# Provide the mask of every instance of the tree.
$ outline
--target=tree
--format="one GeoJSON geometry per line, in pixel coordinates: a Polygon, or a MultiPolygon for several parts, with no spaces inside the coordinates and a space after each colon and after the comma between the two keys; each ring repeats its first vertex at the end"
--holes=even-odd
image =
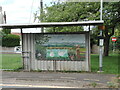
{"type": "Polygon", "coordinates": [[[110,37],[114,35],[115,29],[120,23],[120,9],[119,5],[120,7],[120,2],[116,2],[112,3],[104,3],[104,8],[103,13],[104,11],[103,18],[105,22],[104,24],[106,28],[104,31],[104,38],[105,36],[104,43],[104,55],[107,56],[109,55],[109,47],[110,37]]]}
{"type": "Polygon", "coordinates": [[[5,36],[5,32],[4,34],[1,30],[0,32],[0,47],[2,44],[2,37],[5,36]]]}
{"type": "Polygon", "coordinates": [[[115,36],[117,37],[116,46],[116,47],[119,51],[120,53],[120,26],[118,26],[115,31],[115,36]]]}
{"type": "Polygon", "coordinates": [[[99,11],[100,7],[98,7],[99,5],[99,3],[95,3],[91,2],[92,3],[80,2],[81,3],[75,2],[67,2],[65,3],[60,3],[54,4],[54,5],[50,7],[46,7],[44,13],[43,11],[43,16],[42,14],[40,18],[39,16],[39,19],[43,18],[43,22],[72,22],[77,21],[90,20],[94,18],[96,20],[97,20],[100,18],[98,17],[100,13],[99,11]],[[94,8],[96,9],[93,9],[94,8]]]}
{"type": "MultiPolygon", "coordinates": [[[[95,17],[96,15],[99,16],[100,12],[98,11],[99,9],[99,3],[95,3],[95,4],[93,3],[89,4],[91,3],[80,2],[82,3],[71,2],[73,3],[69,2],[65,2],[67,3],[53,3],[55,4],[50,7],[46,7],[45,10],[41,16],[42,17],[38,17],[39,19],[44,18],[42,19],[44,23],[45,22],[71,22],[78,21],[89,20],[87,19],[91,20],[91,18],[95,18],[95,19],[96,20],[100,19],[98,18],[96,18],[95,17]],[[93,8],[91,7],[96,8],[94,12],[95,13],[91,13],[92,9],[93,8]]],[[[48,29],[51,31],[69,32],[72,32],[83,31],[83,27],[75,27],[71,26],[73,27],[55,27],[50,29],[52,30],[48,29]]]]}
{"type": "MultiPolygon", "coordinates": [[[[76,21],[91,20],[99,20],[100,18],[100,3],[98,2],[78,2],[80,3],[76,2],[65,2],[63,3],[56,3],[53,5],[49,7],[46,7],[45,10],[39,19],[43,18],[43,22],[72,22],[76,21]]],[[[118,27],[120,20],[120,2],[106,2],[105,4],[104,2],[103,16],[104,22],[105,20],[104,26],[105,24],[106,28],[104,31],[103,36],[105,37],[104,44],[104,55],[107,56],[109,55],[109,41],[111,36],[114,35],[115,29],[117,25],[118,27]]],[[[64,32],[64,27],[63,30],[64,32]]],[[[60,29],[59,27],[58,29],[60,29]]]]}
{"type": "Polygon", "coordinates": [[[11,34],[11,29],[2,29],[2,32],[6,34],[11,34]]]}

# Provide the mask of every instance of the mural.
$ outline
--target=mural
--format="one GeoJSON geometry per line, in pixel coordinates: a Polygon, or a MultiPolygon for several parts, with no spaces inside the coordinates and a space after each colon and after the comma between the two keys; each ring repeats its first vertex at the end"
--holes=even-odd
{"type": "Polygon", "coordinates": [[[35,55],[37,60],[66,60],[70,61],[81,60],[81,61],[85,60],[86,51],[85,40],[85,35],[83,34],[36,34],[35,37],[36,35],[35,40],[35,44],[36,42],[35,47],[36,52],[35,55]]]}

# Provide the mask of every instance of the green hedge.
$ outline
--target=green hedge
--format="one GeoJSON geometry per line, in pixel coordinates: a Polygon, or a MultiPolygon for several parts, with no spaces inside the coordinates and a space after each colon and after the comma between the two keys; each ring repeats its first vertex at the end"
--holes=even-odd
{"type": "Polygon", "coordinates": [[[13,47],[21,45],[20,44],[20,36],[16,35],[9,34],[4,36],[3,35],[2,42],[2,46],[5,47],[13,47]]]}

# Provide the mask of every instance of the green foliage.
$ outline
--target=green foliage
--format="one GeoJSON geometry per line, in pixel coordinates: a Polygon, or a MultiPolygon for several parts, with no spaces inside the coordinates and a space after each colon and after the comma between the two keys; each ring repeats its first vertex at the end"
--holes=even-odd
{"type": "Polygon", "coordinates": [[[2,46],[5,47],[10,47],[19,46],[20,44],[20,37],[17,35],[8,34],[8,35],[3,36],[2,41],[2,46]]]}
{"type": "Polygon", "coordinates": [[[6,34],[11,34],[11,30],[9,29],[3,29],[2,32],[6,34]]]}
{"type": "Polygon", "coordinates": [[[116,46],[117,50],[119,50],[120,52],[120,25],[116,27],[115,33],[116,39],[117,37],[116,46]]]}
{"type": "Polygon", "coordinates": [[[0,32],[0,47],[2,44],[2,38],[8,34],[12,33],[11,32],[11,30],[9,29],[2,29],[0,32]]]}
{"type": "Polygon", "coordinates": [[[47,27],[46,32],[51,32],[49,33],[54,32],[76,32],[83,31],[83,28],[78,26],[78,27],[73,26],[75,27],[68,26],[70,27],[65,26],[67,27],[56,27],[48,28],[47,27]]]}
{"type": "Polygon", "coordinates": [[[93,18],[97,20],[98,19],[100,18],[96,18],[96,14],[98,17],[100,13],[99,14],[100,3],[95,3],[91,2],[93,3],[85,2],[67,2],[65,3],[59,3],[55,4],[50,7],[46,7],[45,10],[47,10],[47,13],[44,12],[43,15],[43,21],[46,22],[71,22],[85,20],[85,19],[90,20],[90,19],[92,20],[93,18]],[[92,12],[94,13],[89,13],[92,12]]]}
{"type": "MultiPolygon", "coordinates": [[[[65,2],[61,3],[54,3],[54,5],[45,8],[44,11],[40,17],[37,17],[41,20],[42,18],[42,22],[72,22],[76,21],[93,20],[100,20],[100,3],[98,2],[65,2]]],[[[108,27],[105,29],[108,29],[109,34],[114,33],[112,32],[112,28],[113,28],[119,24],[120,18],[120,2],[104,2],[103,13],[103,18],[105,22],[105,26],[108,27]]]]}
{"type": "Polygon", "coordinates": [[[2,44],[2,37],[6,35],[1,31],[0,32],[0,47],[2,44]]]}
{"type": "Polygon", "coordinates": [[[0,31],[0,39],[2,39],[2,37],[6,35],[4,32],[0,31]]]}
{"type": "MultiPolygon", "coordinates": [[[[77,21],[94,20],[100,20],[100,2],[64,2],[62,3],[54,3],[52,6],[48,7],[45,8],[43,13],[42,13],[40,17],[37,17],[44,22],[73,22],[77,21]]],[[[115,28],[120,25],[120,1],[118,2],[104,2],[103,9],[103,19],[105,23],[103,24],[107,27],[106,28],[103,32],[104,32],[103,35],[105,38],[105,43],[104,45],[105,51],[104,55],[107,56],[108,56],[109,47],[108,47],[110,39],[111,36],[114,35],[115,28]]],[[[55,28],[51,28],[47,31],[51,32],[52,30],[52,32],[56,31],[65,32],[63,31],[69,32],[67,31],[71,32],[72,31],[76,32],[76,29],[73,27],[66,28],[64,27],[59,27],[55,28]]],[[[92,42],[96,43],[97,38],[94,38],[93,36],[92,42]]],[[[79,31],[83,30],[84,29],[79,27],[79,28],[78,32],[79,31]]],[[[92,34],[98,35],[97,31],[92,34]]],[[[98,30],[97,28],[96,30],[98,30]]]]}
{"type": "Polygon", "coordinates": [[[92,86],[95,88],[97,85],[97,83],[96,82],[92,82],[91,85],[92,86]]]}
{"type": "MultiPolygon", "coordinates": [[[[119,20],[120,22],[120,9],[119,5],[120,7],[120,2],[111,2],[113,3],[109,2],[105,2],[104,4],[103,15],[104,13],[103,18],[105,22],[105,26],[106,25],[108,30],[108,28],[111,29],[109,28],[114,27],[118,25],[119,24],[120,24],[119,20]]],[[[110,33],[112,30],[109,30],[110,33]]]]}
{"type": "MultiPolygon", "coordinates": [[[[96,3],[82,2],[77,3],[75,2],[65,2],[67,3],[63,2],[65,3],[53,3],[55,4],[49,7],[46,7],[45,10],[39,18],[41,20],[43,21],[41,22],[73,22],[78,21],[89,20],[93,20],[94,17],[94,20],[98,20],[100,18],[98,17],[96,19],[96,15],[99,16],[100,12],[99,14],[99,8],[101,7],[98,7],[100,3],[96,3]],[[90,12],[95,11],[92,13],[90,12]]],[[[59,27],[49,28],[48,32],[73,32],[83,31],[83,27],[76,27],[71,26],[67,27],[59,27]]]]}
{"type": "Polygon", "coordinates": [[[104,3],[103,15],[104,23],[104,24],[106,27],[104,31],[105,42],[104,47],[105,48],[104,51],[104,55],[107,56],[109,55],[109,51],[108,53],[109,49],[108,45],[109,46],[110,37],[114,35],[115,33],[116,26],[117,28],[120,24],[120,6],[119,8],[120,4],[120,0],[119,2],[108,2],[104,3]]]}
{"type": "Polygon", "coordinates": [[[92,46],[95,44],[98,44],[99,46],[98,41],[98,34],[99,32],[97,27],[93,27],[91,32],[90,33],[90,38],[91,44],[90,42],[91,46],[90,44],[91,48],[92,50],[92,46]]]}
{"type": "Polygon", "coordinates": [[[115,50],[114,54],[116,52],[117,54],[119,50],[120,52],[120,37],[119,36],[115,36],[117,39],[115,43],[114,41],[113,43],[112,38],[111,36],[110,41],[109,49],[111,52],[114,48],[115,50]]]}
{"type": "Polygon", "coordinates": [[[51,38],[46,35],[36,35],[35,39],[37,44],[39,45],[44,44],[49,41],[49,38],[51,38]]]}
{"type": "Polygon", "coordinates": [[[112,82],[107,82],[107,86],[110,88],[117,88],[118,86],[116,83],[112,82]]]}
{"type": "Polygon", "coordinates": [[[120,52],[120,37],[118,37],[116,43],[116,47],[120,52]]]}

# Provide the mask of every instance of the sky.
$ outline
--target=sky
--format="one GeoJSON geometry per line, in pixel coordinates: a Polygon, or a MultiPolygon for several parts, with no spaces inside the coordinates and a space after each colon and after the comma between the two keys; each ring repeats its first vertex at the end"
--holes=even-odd
{"type": "MultiPolygon", "coordinates": [[[[38,7],[40,7],[40,0],[0,0],[0,6],[2,6],[4,12],[5,11],[6,11],[7,19],[7,24],[22,23],[32,23],[34,22],[33,13],[36,13],[34,12],[39,11],[38,7]]],[[[49,6],[50,4],[50,2],[54,1],[58,1],[56,0],[43,0],[43,5],[46,4],[49,6]]],[[[65,0],[61,0],[63,1],[65,0]]]]}
{"type": "MultiPolygon", "coordinates": [[[[36,10],[39,14],[40,0],[0,0],[0,6],[2,6],[2,10],[6,12],[6,18],[7,16],[6,20],[7,18],[7,24],[16,24],[31,23],[35,23],[34,20],[34,13],[36,13],[36,10]]],[[[45,7],[45,4],[48,6],[52,5],[49,3],[56,0],[43,0],[43,4],[45,7]]],[[[27,30],[29,29],[22,31],[24,32],[33,32],[33,29],[31,29],[27,30]]],[[[12,30],[12,32],[19,32],[21,31],[17,29],[13,29],[15,30],[12,30]]],[[[38,29],[34,29],[34,32],[40,32],[40,28],[38,31],[38,29]]],[[[37,24],[37,21],[36,22],[37,24]]]]}
{"type": "MultiPolygon", "coordinates": [[[[4,12],[5,11],[6,11],[7,19],[7,24],[22,23],[33,23],[34,19],[33,17],[33,13],[36,13],[34,12],[39,11],[40,4],[40,0],[0,0],[0,6],[2,6],[4,12]]],[[[53,0],[43,0],[43,4],[51,5],[50,4],[50,2],[53,0]]]]}
{"type": "MultiPolygon", "coordinates": [[[[31,23],[35,23],[34,20],[34,13],[38,12],[39,14],[40,0],[0,0],[0,6],[2,6],[2,11],[5,11],[6,13],[7,24],[18,24],[31,23]]],[[[52,5],[49,3],[53,1],[54,0],[43,0],[43,4],[45,7],[45,4],[48,6],[52,5]]],[[[13,29],[15,30],[12,30],[12,32],[19,32],[21,31],[17,29],[13,29]]],[[[30,30],[26,30],[31,32],[34,30],[32,29],[28,29],[30,30]]],[[[39,30],[35,29],[34,32],[39,32],[39,30]]]]}

